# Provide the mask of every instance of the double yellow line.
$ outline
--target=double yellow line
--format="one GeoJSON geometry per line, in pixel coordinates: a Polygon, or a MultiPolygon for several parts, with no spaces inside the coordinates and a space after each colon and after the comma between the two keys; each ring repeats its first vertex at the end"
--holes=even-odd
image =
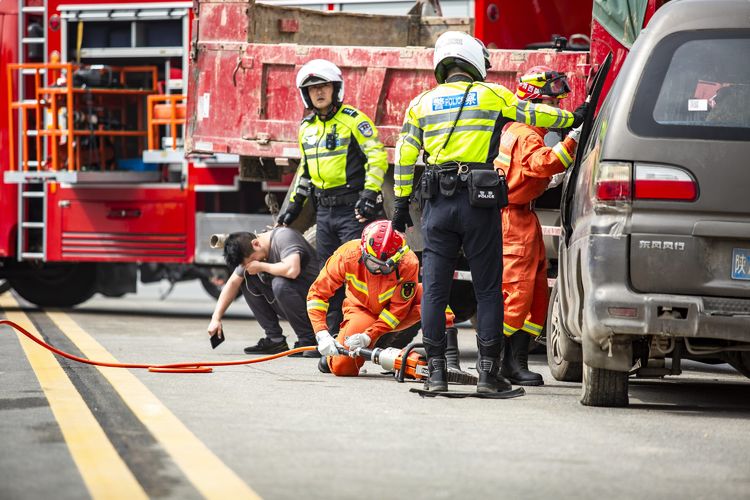
{"type": "MultiPolygon", "coordinates": [[[[22,335],[18,334],[21,344],[46,396],[73,458],[90,493],[93,498],[121,498],[136,499],[147,498],[145,491],[119,455],[82,398],[52,353],[42,348],[22,335]]],[[[97,367],[126,404],[172,458],[188,479],[205,498],[261,498],[217,457],[127,369],[97,367]]],[[[56,325],[88,358],[106,362],[119,362],[65,313],[49,311],[48,316],[56,325]]],[[[0,296],[0,304],[9,320],[16,322],[41,339],[40,335],[25,313],[18,311],[18,304],[9,292],[0,296]]]]}

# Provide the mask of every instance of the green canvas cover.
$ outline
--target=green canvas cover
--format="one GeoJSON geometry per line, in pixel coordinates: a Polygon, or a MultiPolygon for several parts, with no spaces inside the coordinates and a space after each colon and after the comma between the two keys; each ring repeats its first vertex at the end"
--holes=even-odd
{"type": "Polygon", "coordinates": [[[595,0],[593,7],[593,17],[616,39],[629,49],[640,32],[642,27],[648,0],[595,0]]]}

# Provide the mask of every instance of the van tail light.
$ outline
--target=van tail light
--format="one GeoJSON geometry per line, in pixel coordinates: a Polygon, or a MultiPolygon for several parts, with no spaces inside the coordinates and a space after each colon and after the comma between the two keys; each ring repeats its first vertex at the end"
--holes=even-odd
{"type": "Polygon", "coordinates": [[[697,197],[698,190],[697,181],[686,171],[677,167],[658,165],[649,165],[635,164],[635,199],[694,201],[697,197]]]}
{"type": "Polygon", "coordinates": [[[631,164],[626,162],[608,162],[604,161],[599,163],[597,172],[594,180],[596,201],[604,204],[630,202],[632,198],[631,164]]]}

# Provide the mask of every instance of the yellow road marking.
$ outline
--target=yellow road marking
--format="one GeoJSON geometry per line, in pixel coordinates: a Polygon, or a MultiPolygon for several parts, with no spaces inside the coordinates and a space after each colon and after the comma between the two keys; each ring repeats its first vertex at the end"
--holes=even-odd
{"type": "MultiPolygon", "coordinates": [[[[124,401],[149,430],[157,441],[161,444],[201,494],[210,499],[242,498],[261,499],[256,493],[217,457],[128,370],[117,368],[97,367],[100,371],[120,395],[124,401]]],[[[46,313],[60,329],[88,358],[106,362],[117,363],[118,361],[65,313],[59,312],[46,313]]]]}
{"type": "MultiPolygon", "coordinates": [[[[101,427],[53,354],[39,346],[18,332],[19,341],[44,392],[54,416],[58,423],[72,457],[91,496],[95,499],[104,498],[147,499],[147,495],[108,439],[101,427]]],[[[5,309],[7,318],[23,327],[38,338],[42,338],[25,313],[10,311],[19,305],[10,293],[0,295],[0,307],[5,309]]]]}

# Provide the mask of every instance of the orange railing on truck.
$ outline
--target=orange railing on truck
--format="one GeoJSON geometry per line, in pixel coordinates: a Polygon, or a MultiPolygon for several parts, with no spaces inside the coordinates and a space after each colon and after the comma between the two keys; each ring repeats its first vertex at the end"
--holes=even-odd
{"type": "Polygon", "coordinates": [[[159,127],[163,126],[167,127],[171,138],[171,150],[177,149],[178,127],[180,131],[179,137],[182,137],[182,133],[186,120],[186,96],[181,94],[168,95],[164,94],[147,96],[148,147],[149,150],[161,149],[158,139],[159,135],[159,127]]]}
{"type": "MultiPolygon", "coordinates": [[[[16,170],[16,142],[18,138],[14,129],[14,114],[19,113],[18,121],[20,132],[20,168],[27,172],[31,163],[28,137],[35,136],[35,147],[36,169],[56,171],[61,170],[76,171],[82,168],[80,138],[87,136],[97,138],[111,137],[123,140],[132,136],[138,139],[138,151],[143,150],[142,143],[147,136],[143,118],[143,97],[156,93],[157,70],[155,66],[141,66],[111,67],[112,72],[119,74],[120,87],[75,87],[73,80],[74,71],[80,66],[70,63],[26,63],[22,64],[9,64],[7,68],[9,124],[11,142],[9,150],[10,170],[16,170]],[[107,129],[98,124],[96,130],[90,125],[85,129],[76,129],[75,113],[86,106],[93,107],[94,100],[101,107],[120,113],[121,121],[124,124],[129,101],[135,101],[136,117],[136,128],[129,130],[119,130],[107,129]],[[35,99],[23,101],[14,100],[13,84],[18,72],[22,72],[24,78],[32,78],[35,99]],[[150,74],[151,88],[127,88],[127,76],[134,73],[150,74]],[[42,77],[45,73],[49,82],[55,82],[55,86],[45,86],[42,77]],[[44,140],[49,147],[49,158],[44,153],[44,140]],[[28,123],[30,110],[34,113],[33,124],[28,123]],[[59,112],[65,109],[64,124],[60,119],[59,112]],[[81,102],[84,95],[91,101],[87,104],[81,102]],[[65,159],[61,162],[61,155],[64,151],[65,159]]],[[[98,139],[99,169],[105,169],[104,141],[98,139]]]]}

